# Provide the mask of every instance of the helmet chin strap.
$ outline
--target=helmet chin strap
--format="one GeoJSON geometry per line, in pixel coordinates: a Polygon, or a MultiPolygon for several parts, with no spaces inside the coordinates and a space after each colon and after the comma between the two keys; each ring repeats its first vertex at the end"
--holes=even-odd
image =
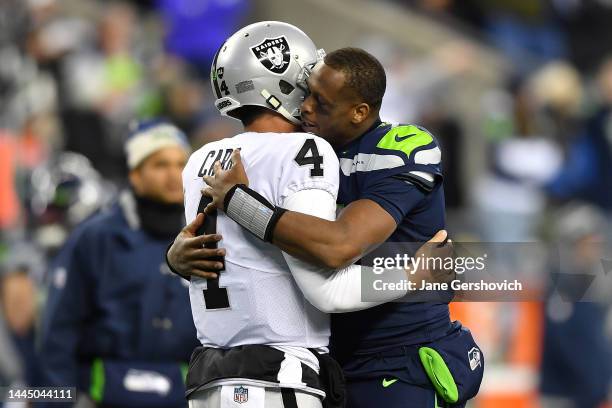
{"type": "Polygon", "coordinates": [[[301,121],[292,116],[290,112],[289,112],[283,107],[281,102],[275,96],[270,94],[271,93],[264,88],[260,93],[266,100],[267,104],[273,109],[287,119],[287,120],[296,125],[301,125],[301,121]]]}

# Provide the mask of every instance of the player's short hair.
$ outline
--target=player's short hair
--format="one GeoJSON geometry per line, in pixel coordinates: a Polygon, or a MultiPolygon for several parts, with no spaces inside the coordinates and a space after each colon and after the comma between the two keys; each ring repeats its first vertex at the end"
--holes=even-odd
{"type": "Polygon", "coordinates": [[[345,47],[332,52],[326,55],[324,62],[327,66],[344,73],[346,78],[346,85],[355,91],[362,97],[364,101],[374,108],[379,108],[382,102],[386,87],[386,75],[384,69],[379,61],[372,55],[366,51],[359,48],[345,47]]]}

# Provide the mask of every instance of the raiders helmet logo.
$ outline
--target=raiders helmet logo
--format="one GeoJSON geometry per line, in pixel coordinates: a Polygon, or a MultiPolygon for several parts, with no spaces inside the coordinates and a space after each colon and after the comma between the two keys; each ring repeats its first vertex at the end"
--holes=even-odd
{"type": "Polygon", "coordinates": [[[290,61],[290,48],[286,38],[283,36],[272,39],[266,39],[259,44],[251,48],[251,50],[255,56],[266,69],[276,74],[283,74],[288,68],[290,61]]]}

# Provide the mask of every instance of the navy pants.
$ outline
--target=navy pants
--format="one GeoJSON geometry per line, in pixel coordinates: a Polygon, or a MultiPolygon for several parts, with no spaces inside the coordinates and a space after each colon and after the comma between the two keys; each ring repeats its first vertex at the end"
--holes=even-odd
{"type": "Polygon", "coordinates": [[[447,334],[441,338],[431,342],[417,345],[401,346],[374,353],[351,356],[345,360],[340,360],[346,379],[348,401],[347,408],[370,408],[374,407],[389,408],[463,408],[466,402],[477,394],[484,372],[484,359],[469,330],[463,328],[459,322],[453,322],[447,334]],[[423,347],[433,349],[441,356],[456,385],[458,396],[457,402],[450,404],[444,401],[436,392],[419,356],[419,350],[423,347]]]}
{"type": "Polygon", "coordinates": [[[374,378],[366,380],[359,380],[355,381],[347,380],[347,387],[348,399],[347,408],[370,408],[374,407],[389,408],[460,408],[465,407],[465,403],[449,405],[444,400],[437,396],[433,387],[419,386],[410,384],[406,382],[388,376],[386,377],[374,378]]]}

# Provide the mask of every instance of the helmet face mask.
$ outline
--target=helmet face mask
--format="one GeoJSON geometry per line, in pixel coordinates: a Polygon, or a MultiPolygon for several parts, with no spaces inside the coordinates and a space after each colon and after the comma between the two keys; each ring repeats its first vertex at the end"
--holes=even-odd
{"type": "Polygon", "coordinates": [[[296,27],[286,23],[269,21],[256,23],[243,28],[230,37],[221,47],[214,58],[211,70],[211,84],[216,97],[215,105],[222,115],[235,117],[236,109],[243,106],[260,106],[279,113],[294,124],[300,124],[300,107],[305,97],[307,90],[305,82],[313,66],[325,56],[323,50],[318,50],[308,36],[296,27]]]}
{"type": "Polygon", "coordinates": [[[323,61],[326,55],[324,49],[317,49],[317,59],[313,62],[307,64],[303,66],[298,76],[296,81],[296,85],[301,89],[308,95],[310,91],[308,86],[307,81],[316,65],[320,62],[323,61]]]}

